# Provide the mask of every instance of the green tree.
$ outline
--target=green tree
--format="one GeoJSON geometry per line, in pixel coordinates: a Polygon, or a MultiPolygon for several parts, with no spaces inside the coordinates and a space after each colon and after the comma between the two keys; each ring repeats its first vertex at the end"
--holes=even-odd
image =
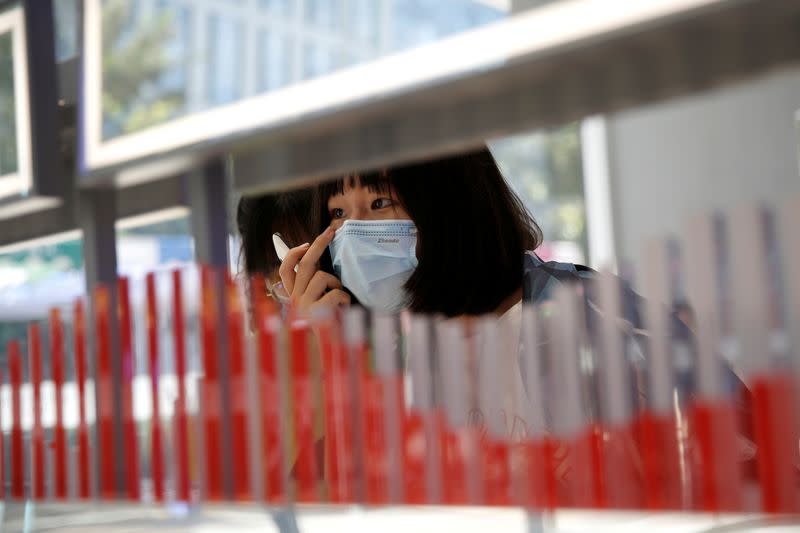
{"type": "Polygon", "coordinates": [[[0,175],[14,173],[17,169],[16,115],[15,110],[14,75],[12,33],[0,34],[0,175]]]}
{"type": "Polygon", "coordinates": [[[167,45],[173,37],[173,19],[168,12],[159,11],[154,15],[142,20],[134,20],[131,2],[124,0],[104,0],[102,13],[103,127],[104,138],[135,132],[163,122],[174,116],[184,106],[185,96],[182,91],[165,91],[155,85],[166,72],[179,67],[171,61],[167,52],[167,45]]]}

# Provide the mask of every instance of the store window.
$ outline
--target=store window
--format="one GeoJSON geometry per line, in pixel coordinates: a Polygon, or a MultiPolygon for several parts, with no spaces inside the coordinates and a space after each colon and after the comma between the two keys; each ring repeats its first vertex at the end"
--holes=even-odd
{"type": "Polygon", "coordinates": [[[209,66],[207,72],[208,100],[211,105],[217,105],[232,102],[241,98],[243,93],[243,86],[242,82],[244,70],[243,64],[244,50],[244,26],[241,21],[230,16],[214,13],[209,16],[208,23],[208,40],[209,66]]]}
{"type": "Polygon", "coordinates": [[[270,14],[270,15],[287,19],[293,16],[296,8],[297,0],[259,0],[258,5],[261,10],[270,14]]]}
{"type": "Polygon", "coordinates": [[[16,173],[18,169],[17,152],[17,138],[16,133],[17,127],[15,103],[13,45],[11,32],[0,34],[0,176],[16,173]]]}
{"type": "Polygon", "coordinates": [[[282,32],[271,28],[258,31],[258,48],[257,52],[259,64],[258,75],[258,88],[259,92],[276,89],[290,84],[292,80],[291,64],[289,60],[293,51],[290,37],[282,32]]]}
{"type": "Polygon", "coordinates": [[[78,56],[78,28],[80,27],[78,23],[78,0],[54,0],[53,4],[54,12],[55,36],[55,47],[56,61],[61,62],[78,56]]]}
{"type": "Polygon", "coordinates": [[[310,26],[325,29],[332,29],[336,27],[340,6],[338,0],[306,0],[304,5],[306,21],[310,26]]]}
{"type": "Polygon", "coordinates": [[[587,256],[586,207],[585,208],[579,124],[572,123],[561,127],[518,135],[490,142],[490,147],[503,174],[515,189],[543,231],[545,241],[537,252],[542,259],[586,264],[587,256]]]}
{"type": "Polygon", "coordinates": [[[334,66],[334,55],[331,47],[323,43],[313,41],[305,44],[303,52],[303,79],[309,79],[321,76],[332,71],[334,66]]]}
{"type": "MultiPolygon", "coordinates": [[[[266,0],[226,2],[211,0],[84,0],[87,6],[99,5],[102,40],[103,139],[107,140],[146,129],[185,115],[202,111],[281,87],[298,80],[318,77],[355,63],[423,44],[500,19],[508,15],[508,8],[474,0],[266,0]],[[255,34],[255,50],[246,50],[245,35],[255,34]]],[[[66,5],[77,0],[58,0],[66,5]]]]}

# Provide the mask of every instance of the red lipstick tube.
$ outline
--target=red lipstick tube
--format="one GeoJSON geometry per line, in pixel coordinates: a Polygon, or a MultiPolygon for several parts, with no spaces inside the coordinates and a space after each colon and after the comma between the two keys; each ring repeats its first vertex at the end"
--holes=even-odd
{"type": "Polygon", "coordinates": [[[734,409],[731,401],[724,392],[721,381],[721,362],[718,356],[721,323],[718,307],[719,298],[717,273],[719,269],[716,256],[720,250],[714,216],[699,216],[692,219],[687,227],[686,240],[686,256],[693,258],[687,270],[688,293],[696,315],[697,352],[696,356],[697,394],[690,408],[690,425],[693,444],[698,451],[699,461],[695,463],[692,474],[696,499],[695,504],[700,509],[712,512],[741,510],[743,497],[737,442],[738,438],[734,409]]]}
{"type": "Polygon", "coordinates": [[[547,433],[544,415],[544,387],[542,377],[541,331],[537,308],[531,305],[523,305],[521,331],[523,349],[524,371],[528,403],[527,432],[524,440],[512,447],[512,464],[516,466],[512,480],[515,494],[514,503],[536,509],[553,509],[557,505],[559,482],[556,472],[557,463],[555,454],[558,444],[554,438],[547,433]]]}
{"type": "Polygon", "coordinates": [[[603,405],[602,422],[596,429],[595,435],[599,434],[600,440],[597,444],[602,480],[599,498],[601,504],[611,508],[624,509],[639,508],[643,505],[641,477],[636,468],[634,420],[630,398],[634,391],[630,378],[632,374],[628,360],[620,322],[623,316],[620,298],[623,288],[617,277],[606,271],[599,274],[596,282],[601,319],[599,325],[600,341],[598,345],[601,399],[603,405]]]}
{"type": "Polygon", "coordinates": [[[201,381],[203,427],[204,431],[204,444],[206,459],[205,480],[206,484],[205,491],[206,498],[213,501],[222,500],[224,496],[222,462],[222,442],[221,399],[218,363],[218,320],[216,286],[216,272],[208,266],[201,266],[201,275],[202,299],[201,306],[201,337],[204,375],[201,381]]]}
{"type": "Polygon", "coordinates": [[[231,398],[231,427],[232,437],[231,442],[234,460],[232,461],[234,498],[239,499],[249,499],[251,496],[249,470],[248,431],[248,386],[245,369],[244,346],[244,316],[240,293],[236,283],[230,274],[226,274],[226,316],[229,350],[229,364],[231,384],[230,390],[231,398]]]}
{"type": "Polygon", "coordinates": [[[189,447],[188,434],[188,418],[186,398],[186,356],[185,327],[182,282],[182,272],[176,269],[172,273],[172,296],[173,302],[172,315],[175,368],[177,384],[177,397],[174,416],[176,457],[176,497],[179,501],[188,502],[190,497],[189,447]]]}
{"type": "Polygon", "coordinates": [[[66,433],[63,423],[63,399],[62,392],[64,381],[64,340],[63,327],[58,309],[53,308],[49,313],[51,353],[52,376],[55,394],[55,410],[54,444],[55,462],[55,498],[60,499],[67,499],[66,433]]]}
{"type": "Polygon", "coordinates": [[[559,398],[555,405],[554,422],[555,435],[566,452],[565,464],[558,466],[560,483],[558,499],[558,506],[567,506],[595,508],[603,505],[602,471],[598,450],[600,438],[595,425],[589,421],[582,406],[581,374],[579,364],[579,355],[584,337],[583,321],[579,318],[582,311],[575,286],[566,284],[556,288],[557,321],[555,325],[554,346],[550,363],[554,371],[556,388],[559,392],[559,398]]]}
{"type": "Polygon", "coordinates": [[[28,328],[28,344],[30,364],[30,381],[33,395],[33,425],[31,437],[32,443],[32,498],[38,500],[45,498],[45,457],[44,436],[41,418],[41,384],[42,380],[41,359],[41,334],[38,324],[32,322],[28,328]]]}
{"type": "Polygon", "coordinates": [[[262,443],[263,451],[262,460],[264,467],[264,492],[267,502],[277,504],[287,501],[287,489],[288,471],[285,458],[282,428],[286,427],[282,411],[282,397],[278,355],[281,348],[281,321],[274,309],[269,307],[266,302],[256,303],[255,312],[256,327],[258,338],[258,364],[260,380],[260,399],[262,411],[262,443]]]}
{"type": "Polygon", "coordinates": [[[643,286],[647,297],[645,319],[649,334],[648,367],[649,381],[647,406],[638,415],[636,423],[643,470],[644,504],[650,510],[680,509],[684,503],[684,484],[681,473],[681,459],[678,441],[678,424],[673,397],[674,385],[669,315],[666,303],[671,301],[668,266],[669,256],[666,241],[654,240],[646,244],[641,261],[643,286]]]}
{"type": "MultiPolygon", "coordinates": [[[[478,400],[485,417],[490,417],[494,413],[506,412],[503,406],[503,395],[509,391],[502,391],[500,384],[501,376],[495,357],[505,357],[509,355],[502,353],[499,335],[499,325],[496,317],[484,317],[477,321],[477,330],[483,346],[474,346],[478,368],[478,400]]],[[[486,430],[481,440],[483,494],[487,505],[511,505],[510,450],[507,428],[490,421],[486,426],[486,430]]],[[[506,413],[507,420],[513,417],[515,413],[506,413]]]]}
{"type": "Polygon", "coordinates": [[[350,395],[349,368],[346,351],[336,324],[333,310],[327,307],[321,307],[312,316],[319,340],[322,358],[325,423],[325,465],[326,479],[330,500],[335,503],[346,503],[355,501],[355,467],[353,453],[353,407],[350,395]]]}
{"type": "Polygon", "coordinates": [[[443,444],[444,413],[435,405],[433,390],[432,327],[430,317],[412,314],[408,341],[407,360],[412,388],[412,402],[404,417],[403,438],[404,502],[411,504],[441,504],[443,500],[443,483],[444,471],[443,444]]]}
{"type": "Polygon", "coordinates": [[[797,419],[795,390],[791,369],[774,358],[771,353],[770,334],[781,327],[777,303],[778,296],[772,292],[773,285],[769,281],[779,277],[770,269],[769,258],[777,256],[772,221],[758,205],[735,208],[729,219],[731,242],[733,277],[736,281],[733,312],[738,341],[747,364],[747,373],[752,395],[754,433],[757,449],[756,456],[761,498],[761,510],[774,513],[794,513],[798,511],[797,473],[795,466],[798,454],[798,443],[794,423],[797,419]]]}
{"type": "Polygon", "coordinates": [[[104,499],[114,499],[116,495],[115,464],[117,451],[114,447],[112,377],[110,349],[110,294],[107,286],[99,285],[95,288],[94,297],[94,302],[96,341],[96,376],[97,438],[100,467],[99,483],[100,497],[104,499]]]}
{"type": "Polygon", "coordinates": [[[126,473],[126,490],[127,498],[131,500],[138,500],[140,496],[140,476],[137,429],[133,409],[133,380],[135,373],[134,365],[132,321],[128,278],[122,276],[118,281],[118,295],[119,301],[118,312],[120,324],[120,331],[122,394],[122,411],[126,473]]]}
{"type": "Polygon", "coordinates": [[[151,272],[146,275],[146,322],[152,411],[150,434],[151,439],[151,476],[153,484],[153,493],[155,501],[164,501],[163,460],[159,384],[160,363],[158,339],[158,306],[155,274],[151,272]]]}
{"type": "Polygon", "coordinates": [[[381,315],[375,314],[373,318],[376,371],[373,378],[380,386],[381,408],[379,418],[381,425],[377,430],[382,435],[374,442],[380,442],[380,446],[375,446],[376,458],[382,460],[380,471],[386,501],[390,503],[398,503],[402,500],[403,488],[402,452],[403,442],[401,415],[405,401],[403,389],[403,377],[398,367],[399,357],[399,338],[397,330],[397,317],[392,315],[381,315]]]}
{"type": "Polygon", "coordinates": [[[83,301],[79,298],[74,305],[73,325],[74,330],[75,371],[78,397],[78,493],[80,498],[87,499],[91,496],[90,461],[90,447],[89,432],[86,413],[86,374],[87,370],[86,353],[86,328],[83,301]]]}
{"type": "Polygon", "coordinates": [[[20,349],[17,341],[11,340],[7,345],[10,384],[11,386],[11,412],[12,416],[11,435],[11,451],[10,455],[11,473],[11,497],[20,501],[25,498],[24,484],[25,474],[25,467],[21,418],[21,403],[20,392],[22,381],[22,367],[20,349]]]}
{"type": "Polygon", "coordinates": [[[437,333],[438,351],[441,363],[441,372],[446,420],[444,432],[444,503],[457,505],[480,504],[482,493],[479,450],[480,444],[480,437],[477,430],[468,426],[469,400],[470,396],[468,391],[469,373],[467,364],[465,334],[462,323],[454,320],[436,323],[437,333]]]}

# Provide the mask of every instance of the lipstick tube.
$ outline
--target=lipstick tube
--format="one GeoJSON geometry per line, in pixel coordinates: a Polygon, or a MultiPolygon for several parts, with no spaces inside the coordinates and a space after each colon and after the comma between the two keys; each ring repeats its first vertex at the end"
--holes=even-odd
{"type": "Polygon", "coordinates": [[[140,496],[140,476],[137,429],[133,411],[133,380],[135,373],[135,363],[133,351],[133,338],[129,288],[129,280],[125,277],[120,277],[117,284],[118,290],[118,313],[120,328],[122,409],[125,463],[126,491],[127,498],[131,500],[138,500],[140,496]]]}
{"type": "MultiPolygon", "coordinates": [[[[483,317],[477,321],[478,338],[483,340],[483,346],[475,346],[478,369],[478,402],[485,417],[490,417],[495,413],[505,413],[507,421],[517,414],[506,412],[503,408],[503,395],[509,392],[501,389],[501,375],[499,371],[497,358],[509,356],[511,354],[502,353],[498,320],[494,317],[483,317]]],[[[508,427],[503,427],[490,421],[480,441],[480,450],[482,461],[481,468],[484,500],[487,505],[511,505],[510,452],[508,433],[508,427]]],[[[516,350],[513,355],[517,355],[516,350]]]]}
{"type": "Polygon", "coordinates": [[[580,379],[579,355],[584,337],[583,321],[580,317],[584,309],[579,303],[575,285],[565,284],[556,288],[555,295],[557,314],[554,326],[554,349],[551,353],[550,365],[553,370],[556,387],[560,394],[554,410],[554,433],[566,451],[565,466],[559,466],[559,484],[558,507],[568,506],[594,508],[602,505],[602,472],[598,458],[598,442],[600,438],[595,425],[591,424],[582,407],[582,394],[580,379]]]}
{"type": "Polygon", "coordinates": [[[99,464],[99,490],[101,499],[114,499],[116,495],[115,465],[117,451],[114,445],[112,378],[110,349],[110,319],[111,313],[110,292],[107,286],[98,284],[94,293],[94,304],[96,340],[95,344],[96,354],[96,389],[97,437],[99,464]]]}
{"type": "Polygon", "coordinates": [[[411,504],[441,504],[443,500],[444,465],[443,446],[444,412],[435,405],[433,378],[434,369],[432,345],[432,325],[429,317],[422,315],[411,315],[406,358],[412,386],[412,400],[403,420],[403,437],[404,502],[411,504]]]}
{"type": "Polygon", "coordinates": [[[692,474],[696,507],[710,512],[735,511],[742,509],[742,484],[738,458],[736,420],[732,402],[724,392],[721,381],[721,362],[717,355],[720,336],[720,315],[717,307],[719,300],[716,256],[720,251],[715,218],[711,215],[700,215],[690,220],[686,229],[686,256],[693,258],[687,269],[688,294],[696,315],[697,339],[696,367],[697,377],[697,394],[690,408],[690,428],[693,436],[692,440],[698,451],[699,463],[694,465],[692,474]]]}
{"type": "Polygon", "coordinates": [[[233,494],[235,499],[247,499],[251,497],[249,472],[248,429],[248,387],[245,369],[244,346],[244,316],[240,293],[236,283],[232,276],[226,272],[226,316],[229,350],[228,357],[230,373],[231,415],[231,442],[234,459],[231,463],[233,471],[233,494]]]}
{"type": "Polygon", "coordinates": [[[182,272],[177,269],[172,271],[172,329],[177,387],[177,398],[175,404],[174,422],[175,426],[176,488],[176,497],[178,501],[188,502],[190,498],[190,483],[189,460],[188,419],[186,395],[186,354],[184,309],[183,305],[182,272]]]}
{"type": "Polygon", "coordinates": [[[777,277],[768,267],[767,260],[772,254],[773,228],[764,211],[754,204],[734,209],[729,218],[731,241],[731,256],[736,287],[734,295],[734,320],[739,344],[748,367],[747,375],[752,394],[754,432],[757,449],[756,455],[761,498],[761,510],[775,513],[792,513],[798,511],[797,474],[794,467],[797,455],[797,437],[792,423],[786,422],[797,420],[795,392],[790,369],[785,369],[773,358],[769,340],[771,332],[780,328],[769,281],[777,277]]]}
{"type": "Polygon", "coordinates": [[[205,471],[205,496],[208,500],[217,501],[224,499],[222,459],[222,441],[221,398],[218,362],[218,310],[215,278],[217,273],[209,267],[201,266],[201,275],[202,299],[201,306],[201,337],[204,375],[201,379],[203,434],[206,464],[205,471]]]}
{"type": "MultiPolygon", "coordinates": [[[[369,504],[387,504],[388,498],[387,446],[383,415],[383,387],[380,379],[366,360],[362,370],[360,386],[361,390],[361,416],[363,433],[362,437],[363,449],[365,502],[369,504]]],[[[377,339],[377,324],[373,323],[375,334],[375,352],[379,351],[378,342],[385,342],[385,338],[377,339]]],[[[387,328],[384,323],[383,329],[387,328]]]]}
{"type": "Polygon", "coordinates": [[[366,313],[362,307],[353,306],[344,311],[343,320],[344,334],[351,395],[351,404],[354,440],[353,445],[354,481],[355,501],[360,502],[366,501],[366,445],[365,441],[366,423],[364,419],[365,399],[364,377],[370,366],[369,356],[370,354],[366,331],[366,313]]]}
{"type": "Polygon", "coordinates": [[[155,501],[164,501],[163,457],[161,423],[159,385],[160,361],[158,339],[158,306],[155,273],[151,272],[146,275],[146,322],[149,368],[150,388],[152,407],[152,412],[150,428],[151,464],[151,475],[153,486],[153,493],[155,501]]]}
{"type": "Polygon", "coordinates": [[[456,320],[443,320],[436,323],[438,353],[440,357],[443,398],[445,411],[444,448],[444,502],[452,505],[479,504],[482,500],[481,477],[479,455],[480,437],[476,429],[469,427],[469,374],[467,358],[467,349],[463,324],[456,320]]]}
{"type": "Polygon", "coordinates": [[[325,476],[330,500],[334,503],[354,502],[355,498],[355,467],[353,453],[353,408],[350,393],[350,380],[347,353],[337,326],[333,310],[328,307],[321,307],[314,310],[312,317],[319,341],[322,359],[324,407],[325,419],[325,476]]]}
{"type": "Polygon", "coordinates": [[[24,483],[25,475],[25,467],[21,418],[21,403],[20,392],[22,381],[22,368],[20,348],[17,340],[11,340],[7,345],[9,376],[11,388],[11,411],[12,419],[10,441],[11,447],[10,451],[11,479],[11,498],[22,501],[25,497],[24,483]]]}
{"type": "Polygon", "coordinates": [[[402,412],[405,402],[403,386],[403,376],[398,366],[400,359],[397,315],[376,315],[373,317],[376,364],[375,378],[380,383],[382,400],[382,424],[384,449],[383,458],[385,462],[386,494],[389,503],[398,503],[402,502],[403,490],[402,450],[404,440],[402,432],[402,412]]]}
{"type": "Polygon", "coordinates": [[[75,369],[76,381],[78,396],[78,496],[83,499],[87,499],[91,496],[90,461],[90,447],[89,432],[86,411],[86,382],[87,372],[86,349],[86,327],[83,300],[77,299],[74,304],[73,314],[75,369]]]}
{"type": "Polygon", "coordinates": [[[45,496],[45,456],[44,435],[41,417],[41,384],[42,380],[41,343],[41,332],[37,323],[30,323],[28,329],[28,340],[30,381],[33,399],[33,425],[31,434],[32,482],[31,492],[33,500],[42,500],[45,496]]]}
{"type": "Polygon", "coordinates": [[[49,312],[52,376],[55,393],[55,425],[54,429],[55,477],[55,498],[60,499],[67,499],[66,433],[63,423],[63,398],[62,393],[64,381],[64,340],[63,327],[58,309],[54,308],[49,312]]]}
{"type": "Polygon", "coordinates": [[[373,319],[375,364],[374,372],[365,367],[362,379],[362,398],[364,433],[363,440],[364,450],[366,501],[372,504],[383,504],[400,501],[401,493],[401,471],[399,467],[400,443],[399,407],[402,403],[402,380],[396,369],[397,365],[395,346],[395,317],[390,315],[374,314],[373,319]]]}
{"type": "Polygon", "coordinates": [[[527,432],[524,440],[512,447],[512,464],[516,465],[513,483],[516,495],[514,503],[536,509],[554,509],[558,503],[559,481],[556,471],[556,451],[560,446],[554,437],[547,432],[544,414],[544,384],[542,378],[541,328],[537,307],[525,303],[522,309],[521,331],[526,388],[528,401],[527,432]]]}
{"type": "Polygon", "coordinates": [[[286,462],[282,428],[286,428],[282,409],[281,376],[278,359],[281,348],[281,320],[274,310],[262,303],[256,305],[255,311],[258,340],[258,362],[260,381],[260,398],[262,418],[261,428],[262,436],[264,475],[264,492],[267,502],[275,504],[284,503],[287,499],[287,484],[289,471],[286,462]]]}
{"type": "Polygon", "coordinates": [[[307,321],[302,319],[293,319],[289,325],[290,368],[292,399],[292,419],[294,431],[296,458],[294,465],[294,475],[296,483],[296,500],[305,503],[312,503],[318,501],[317,481],[318,475],[317,447],[314,437],[314,416],[315,396],[313,371],[308,343],[309,325],[307,321]]]}
{"type": "Polygon", "coordinates": [[[641,262],[643,266],[641,274],[646,297],[645,320],[649,333],[647,406],[638,415],[636,424],[643,469],[644,505],[649,509],[656,510],[677,509],[682,508],[685,494],[681,466],[682,462],[678,441],[678,424],[673,397],[674,383],[674,373],[669,326],[669,314],[666,305],[671,299],[669,283],[667,243],[661,240],[653,240],[646,243],[641,262]]]}
{"type": "MultiPolygon", "coordinates": [[[[800,392],[800,277],[792,273],[800,272],[800,241],[797,237],[797,229],[800,225],[800,194],[784,202],[780,207],[778,222],[778,236],[781,252],[781,267],[786,306],[786,314],[784,328],[789,336],[792,349],[791,358],[791,376],[795,399],[800,392]]],[[[795,419],[790,425],[794,441],[800,440],[800,410],[795,402],[795,419]]],[[[795,469],[800,468],[800,460],[796,454],[793,463],[795,469]]]]}
{"type": "Polygon", "coordinates": [[[631,373],[620,323],[623,317],[620,295],[623,289],[617,277],[606,270],[598,274],[597,284],[601,317],[599,330],[601,339],[598,347],[602,409],[602,421],[596,429],[600,434],[601,440],[599,444],[600,462],[598,466],[603,479],[601,485],[600,504],[612,508],[640,508],[643,502],[641,478],[635,467],[636,454],[634,423],[630,398],[635,391],[630,380],[631,373]]]}
{"type": "MultiPolygon", "coordinates": [[[[0,461],[0,499],[6,499],[6,475],[5,460],[0,461]]],[[[5,440],[4,436],[0,434],[0,457],[5,457],[5,440]]],[[[2,386],[4,382],[3,378],[2,369],[0,369],[0,386],[2,386]]],[[[2,409],[0,409],[0,424],[2,424],[2,409]]]]}

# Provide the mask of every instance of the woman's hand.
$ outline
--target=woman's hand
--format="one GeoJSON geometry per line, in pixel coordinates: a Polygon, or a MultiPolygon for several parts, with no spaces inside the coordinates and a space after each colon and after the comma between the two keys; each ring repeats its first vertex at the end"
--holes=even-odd
{"type": "Polygon", "coordinates": [[[321,305],[350,305],[350,296],[343,290],[340,280],[331,274],[319,270],[319,259],[333,239],[335,232],[333,228],[329,227],[310,244],[305,244],[291,249],[286,255],[279,269],[280,277],[294,307],[302,312],[308,312],[314,307],[321,305]]]}

